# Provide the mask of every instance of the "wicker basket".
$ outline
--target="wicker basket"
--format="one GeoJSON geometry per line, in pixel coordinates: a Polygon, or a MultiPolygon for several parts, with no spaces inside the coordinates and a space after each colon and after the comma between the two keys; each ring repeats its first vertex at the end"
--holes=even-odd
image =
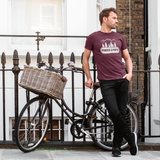
{"type": "Polygon", "coordinates": [[[24,66],[23,74],[22,75],[19,84],[22,87],[26,89],[29,89],[36,92],[46,94],[53,98],[62,99],[62,96],[64,88],[66,84],[67,80],[65,77],[53,72],[45,70],[42,69],[29,66],[24,66]]]}

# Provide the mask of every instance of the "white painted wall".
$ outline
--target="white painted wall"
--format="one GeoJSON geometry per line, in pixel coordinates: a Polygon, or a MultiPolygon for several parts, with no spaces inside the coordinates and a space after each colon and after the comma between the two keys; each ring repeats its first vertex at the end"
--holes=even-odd
{"type": "MultiPolygon", "coordinates": [[[[36,50],[36,41],[35,46],[25,45],[11,45],[11,38],[0,37],[0,55],[3,51],[7,56],[6,68],[13,68],[13,55],[14,49],[18,49],[19,59],[19,65],[21,69],[25,63],[25,56],[27,52],[30,52],[32,61],[31,60],[31,65],[34,66],[36,65],[36,57],[39,52],[41,52],[43,61],[48,62],[48,57],[49,52],[52,52],[54,59],[54,66],[59,67],[59,60],[57,57],[62,51],[66,59],[65,60],[64,65],[65,67],[70,60],[69,56],[74,52],[76,59],[76,66],[81,66],[81,56],[84,49],[85,42],[85,38],[80,39],[80,38],[76,39],[70,38],[63,39],[63,47],[51,46],[47,46],[43,45],[43,42],[40,42],[40,51],[36,50]]],[[[72,35],[87,36],[91,33],[98,30],[99,26],[97,16],[97,7],[96,0],[62,0],[62,24],[63,24],[62,28],[63,32],[62,35],[72,35]]],[[[11,122],[9,118],[14,118],[14,78],[12,73],[6,71],[6,133],[6,139],[10,141],[11,135],[10,128],[11,130],[11,122]]],[[[7,34],[11,34],[11,0],[0,0],[1,3],[0,8],[0,17],[1,21],[0,30],[0,35],[7,34]]],[[[77,112],[82,113],[82,82],[80,81],[81,75],[75,73],[75,104],[77,112]]],[[[67,73],[64,74],[69,79],[67,83],[66,87],[64,91],[64,96],[66,101],[69,106],[71,105],[71,84],[70,75],[67,73]]],[[[25,97],[25,90],[19,87],[19,112],[26,102],[25,97]]],[[[101,4],[101,9],[108,7],[115,7],[116,0],[101,0],[102,6],[101,4]]],[[[2,83],[0,83],[0,99],[1,97],[0,106],[0,118],[1,116],[0,125],[1,129],[3,126],[2,115],[3,111],[2,106],[2,83]]],[[[69,126],[64,126],[68,131],[65,132],[65,140],[72,140],[72,136],[70,134],[70,130],[69,126]]],[[[59,117],[61,112],[60,109],[58,109],[55,105],[53,109],[54,116],[59,117]]],[[[86,101],[90,94],[90,89],[86,89],[86,101]]],[[[0,132],[0,140],[4,139],[3,138],[3,132],[0,132]]],[[[102,96],[98,90],[99,94],[98,93],[97,98],[102,96]]],[[[0,73],[0,79],[2,78],[1,71],[0,73]]]]}
{"type": "MultiPolygon", "coordinates": [[[[7,26],[8,22],[8,15],[7,17],[8,13],[8,4],[6,0],[1,0],[1,4],[2,4],[4,5],[0,5],[0,17],[1,21],[0,30],[0,34],[7,34],[8,32],[8,24],[7,26]]],[[[7,49],[7,38],[1,38],[0,36],[0,51],[3,52],[1,51],[6,51],[7,49]]]]}
{"type": "MultiPolygon", "coordinates": [[[[146,47],[146,51],[148,51],[152,58],[152,63],[151,70],[159,70],[158,59],[160,52],[160,1],[158,0],[154,0],[154,4],[152,0],[149,0],[149,41],[149,45],[147,49],[146,47]]],[[[160,135],[160,122],[158,126],[154,121],[155,120],[156,120],[160,121],[160,101],[159,103],[160,95],[160,89],[159,91],[160,84],[159,86],[160,81],[159,77],[159,73],[151,73],[151,112],[152,110],[151,119],[151,133],[154,135],[160,135]]],[[[148,107],[146,107],[146,134],[148,134],[147,129],[148,131],[148,107]]],[[[154,139],[149,138],[145,140],[148,142],[159,142],[160,138],[152,138],[154,139]]]]}

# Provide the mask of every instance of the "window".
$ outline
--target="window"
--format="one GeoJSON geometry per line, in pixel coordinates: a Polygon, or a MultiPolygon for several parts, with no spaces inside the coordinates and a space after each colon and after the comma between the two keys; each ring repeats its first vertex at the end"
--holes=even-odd
{"type": "MultiPolygon", "coordinates": [[[[52,120],[52,126],[53,130],[52,128],[53,139],[56,140],[62,140],[62,121],[60,120],[52,120]]],[[[50,139],[50,127],[47,131],[46,136],[44,136],[48,139],[50,139]]]]}
{"type": "MultiPolygon", "coordinates": [[[[11,34],[18,35],[35,35],[37,31],[39,31],[41,35],[61,35],[62,33],[62,0],[33,0],[12,0],[11,3],[11,34]]],[[[17,38],[12,38],[11,43],[17,45],[35,45],[35,38],[23,38],[19,37],[17,38]]],[[[43,41],[43,45],[61,45],[63,41],[52,38],[47,38],[43,41]]]]}
{"type": "Polygon", "coordinates": [[[101,6],[101,0],[97,0],[97,7],[98,5],[101,6]]]}
{"type": "Polygon", "coordinates": [[[98,31],[100,28],[99,15],[100,11],[101,13],[102,5],[101,7],[102,3],[101,5],[101,0],[97,0],[96,13],[97,11],[96,15],[97,13],[97,27],[98,31]]]}
{"type": "MultiPolygon", "coordinates": [[[[52,129],[53,139],[56,140],[62,140],[62,120],[58,119],[53,119],[52,122],[52,129]]],[[[9,119],[12,121],[11,125],[13,125],[9,127],[11,128],[10,130],[12,134],[12,141],[14,137],[15,124],[15,120],[13,119],[9,119]]],[[[51,139],[50,134],[50,127],[49,127],[46,133],[45,138],[50,139],[51,139]]],[[[22,122],[24,123],[21,125],[25,125],[25,127],[23,128],[27,128],[28,120],[26,119],[25,118],[22,122]]],[[[32,132],[35,136],[36,138],[36,135],[39,135],[39,131],[37,131],[37,130],[33,128],[32,132]]],[[[27,129],[24,129],[25,130],[21,130],[21,132],[25,132],[23,133],[27,132],[27,129]]],[[[46,125],[42,123],[42,127],[43,129],[43,125],[46,125]]]]}

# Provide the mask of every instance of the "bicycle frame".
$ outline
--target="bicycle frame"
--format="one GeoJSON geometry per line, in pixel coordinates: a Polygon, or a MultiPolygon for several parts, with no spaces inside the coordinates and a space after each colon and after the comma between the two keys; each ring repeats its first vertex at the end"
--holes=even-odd
{"type": "MultiPolygon", "coordinates": [[[[24,107],[20,114],[16,128],[16,141],[18,146],[22,151],[27,152],[34,150],[40,144],[47,132],[48,127],[50,127],[51,133],[51,140],[52,138],[52,126],[53,128],[52,121],[52,100],[54,100],[56,104],[60,107],[62,112],[66,115],[67,119],[65,121],[65,124],[71,123],[70,130],[72,136],[79,139],[87,137],[91,139],[99,146],[104,149],[111,150],[112,148],[111,144],[113,140],[112,138],[114,133],[114,125],[111,119],[108,114],[107,108],[105,106],[103,99],[97,101],[93,100],[94,94],[96,90],[100,87],[100,82],[95,82],[88,101],[86,101],[86,105],[84,113],[80,114],[71,109],[66,103],[63,98],[60,100],[56,98],[51,97],[48,95],[34,91],[34,90],[27,89],[27,93],[29,91],[39,95],[38,96],[30,100],[30,94],[26,93],[28,103],[24,107]],[[21,125],[26,118],[28,118],[28,130],[25,125],[21,125]],[[40,134],[35,134],[34,129],[32,133],[33,126],[40,134]],[[25,130],[25,132],[21,132],[21,130],[25,130]],[[45,123],[43,126],[43,121],[45,123]]],[[[63,70],[70,70],[76,72],[84,73],[83,69],[75,67],[73,63],[69,63],[67,68],[59,69],[52,67],[48,67],[45,63],[41,62],[39,67],[46,66],[46,69],[50,71],[54,71],[62,75],[63,75],[63,70]]],[[[127,105],[128,110],[127,119],[131,129],[136,131],[137,125],[136,115],[131,105],[127,105]],[[132,124],[133,121],[133,126],[132,124]]],[[[127,144],[124,140],[122,148],[126,148],[127,144]]],[[[62,122],[62,126],[63,124],[64,122],[62,122]]],[[[63,118],[63,113],[62,116],[63,118]]]]}
{"type": "MultiPolygon", "coordinates": [[[[49,98],[53,99],[56,103],[62,110],[67,116],[71,122],[73,124],[75,120],[76,117],[78,117],[82,119],[82,121],[81,125],[79,129],[85,134],[89,137],[91,138],[90,134],[85,131],[86,130],[94,129],[96,127],[88,128],[84,128],[84,129],[82,128],[85,122],[86,118],[88,118],[90,109],[90,106],[93,105],[93,106],[97,105],[97,103],[93,101],[92,100],[95,92],[99,87],[98,83],[95,83],[95,85],[93,87],[91,94],[89,98],[89,101],[86,101],[87,108],[86,109],[84,114],[82,114],[82,115],[72,111],[68,106],[63,98],[61,99],[61,103],[58,99],[49,97],[45,95],[38,95],[44,99],[44,105],[42,106],[45,106],[45,108],[38,108],[38,109],[42,109],[38,125],[43,117],[47,108],[47,105],[45,105],[47,103],[49,103],[49,98]],[[72,114],[73,116],[70,115],[72,114]]],[[[38,112],[38,110],[37,111],[35,115],[36,116],[38,112]]]]}
{"type": "MultiPolygon", "coordinates": [[[[45,107],[40,108],[40,106],[37,110],[35,116],[35,118],[37,114],[40,113],[39,118],[40,116],[39,121],[37,125],[39,125],[40,122],[44,115],[47,108],[47,104],[46,106],[45,104],[50,102],[49,101],[50,98],[54,100],[56,103],[62,110],[67,116],[68,118],[72,123],[73,124],[75,120],[76,117],[78,117],[82,119],[82,123],[80,128],[82,132],[83,132],[88,135],[82,128],[87,117],[88,117],[89,111],[91,105],[96,105],[96,103],[92,101],[92,99],[96,90],[99,88],[99,84],[97,83],[96,83],[95,84],[92,91],[90,96],[89,101],[86,101],[87,109],[86,107],[85,113],[81,115],[77,113],[72,111],[68,106],[63,98],[61,99],[61,103],[58,99],[51,97],[50,97],[44,94],[39,95],[43,100],[44,98],[44,105],[45,107]],[[72,117],[71,115],[72,113],[72,117]]],[[[42,62],[37,66],[40,67],[44,66],[46,67],[45,69],[50,71],[57,72],[57,73],[62,74],[62,71],[65,70],[70,69],[74,71],[75,72],[82,73],[83,69],[81,68],[74,67],[74,64],[70,62],[68,65],[70,67],[63,68],[62,70],[58,68],[50,67],[49,67],[44,63],[46,62],[42,62]]],[[[29,94],[26,94],[27,102],[29,99],[29,94]]],[[[31,92],[35,93],[37,92],[35,92],[31,90],[31,92]]],[[[85,128],[88,130],[91,128],[85,128]]]]}

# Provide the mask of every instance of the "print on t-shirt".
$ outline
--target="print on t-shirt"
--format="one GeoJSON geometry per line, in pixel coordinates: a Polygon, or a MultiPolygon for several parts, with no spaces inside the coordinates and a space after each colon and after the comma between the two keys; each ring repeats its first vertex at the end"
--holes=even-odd
{"type": "Polygon", "coordinates": [[[105,39],[107,40],[102,40],[101,43],[102,43],[102,47],[100,49],[101,53],[104,54],[119,53],[119,48],[117,46],[116,40],[114,39],[105,39]]]}

